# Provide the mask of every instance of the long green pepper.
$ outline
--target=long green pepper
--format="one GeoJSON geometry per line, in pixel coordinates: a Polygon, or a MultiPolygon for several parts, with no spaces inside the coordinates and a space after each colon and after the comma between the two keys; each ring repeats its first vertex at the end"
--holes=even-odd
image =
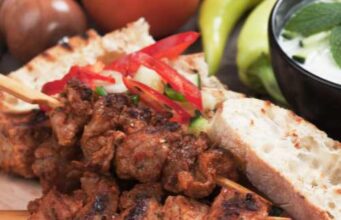
{"type": "Polygon", "coordinates": [[[203,42],[204,51],[205,53],[207,63],[208,62],[210,76],[214,74],[218,71],[224,51],[225,46],[229,36],[233,28],[242,15],[248,10],[263,0],[204,0],[200,10],[199,24],[200,26],[203,42]]]}
{"type": "Polygon", "coordinates": [[[248,17],[242,28],[238,39],[237,52],[237,62],[240,78],[243,83],[257,91],[262,93],[266,92],[278,102],[285,104],[286,102],[280,90],[274,75],[271,63],[270,56],[268,38],[268,21],[270,16],[271,10],[276,2],[276,0],[265,0],[254,9],[248,17]]]}

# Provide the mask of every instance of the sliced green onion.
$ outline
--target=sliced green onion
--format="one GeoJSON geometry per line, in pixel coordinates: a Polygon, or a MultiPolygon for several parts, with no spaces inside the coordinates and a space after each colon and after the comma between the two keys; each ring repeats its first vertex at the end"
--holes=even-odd
{"type": "Polygon", "coordinates": [[[95,91],[97,95],[102,96],[106,96],[107,94],[107,93],[104,87],[103,86],[100,86],[96,87],[95,91]]]}
{"type": "Polygon", "coordinates": [[[304,64],[306,59],[305,57],[298,55],[294,55],[293,54],[292,59],[302,64],[304,64]]]}
{"type": "Polygon", "coordinates": [[[141,98],[137,95],[132,95],[130,96],[132,103],[133,101],[133,104],[137,105],[139,103],[140,99],[141,98]]]}
{"type": "Polygon", "coordinates": [[[182,102],[186,100],[185,99],[184,95],[172,89],[170,85],[166,85],[165,88],[164,92],[167,97],[173,100],[182,102]]]}
{"type": "Polygon", "coordinates": [[[191,118],[189,128],[189,132],[193,134],[198,135],[202,132],[205,132],[207,129],[209,125],[208,120],[203,117],[200,112],[200,111],[195,110],[195,115],[191,118]]]}
{"type": "Polygon", "coordinates": [[[282,33],[282,37],[288,40],[294,39],[293,38],[297,35],[294,33],[289,31],[285,31],[282,33]]]}
{"type": "Polygon", "coordinates": [[[200,76],[198,73],[198,88],[201,89],[202,87],[202,81],[200,76]]]}

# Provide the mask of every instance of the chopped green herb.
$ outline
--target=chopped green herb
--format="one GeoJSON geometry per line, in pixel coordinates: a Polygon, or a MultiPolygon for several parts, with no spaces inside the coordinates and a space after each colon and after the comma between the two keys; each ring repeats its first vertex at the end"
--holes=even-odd
{"type": "Polygon", "coordinates": [[[282,37],[288,40],[290,40],[294,38],[296,34],[292,32],[288,31],[284,31],[282,34],[282,37]]]}
{"type": "Polygon", "coordinates": [[[305,57],[297,55],[293,55],[292,58],[294,60],[302,64],[304,64],[306,59],[305,58],[305,57]]]}
{"type": "Polygon", "coordinates": [[[200,111],[196,110],[195,113],[195,115],[191,118],[189,128],[189,132],[195,134],[195,135],[199,135],[202,132],[206,131],[207,128],[209,124],[207,119],[206,119],[201,115],[200,111]]]}
{"type": "Polygon", "coordinates": [[[199,110],[195,110],[194,113],[194,115],[190,120],[191,123],[197,119],[198,118],[202,116],[201,112],[199,110]]]}
{"type": "Polygon", "coordinates": [[[318,46],[325,43],[328,43],[328,41],[330,37],[330,31],[327,31],[312,35],[301,40],[300,41],[301,47],[310,48],[315,47],[313,46],[318,46]]]}
{"type": "Polygon", "coordinates": [[[299,46],[302,47],[304,47],[304,44],[302,40],[299,41],[299,46]]]}
{"type": "Polygon", "coordinates": [[[102,86],[98,86],[97,88],[96,86],[95,93],[96,91],[97,95],[102,96],[106,96],[107,94],[107,93],[104,87],[102,86]]]}
{"type": "Polygon", "coordinates": [[[140,99],[139,95],[132,95],[130,96],[132,103],[133,101],[133,104],[137,105],[139,103],[140,99]]]}
{"type": "Polygon", "coordinates": [[[185,99],[184,95],[172,89],[170,85],[166,85],[164,91],[165,95],[169,98],[173,100],[182,102],[186,100],[185,99]]]}
{"type": "Polygon", "coordinates": [[[335,61],[338,65],[340,68],[341,66],[341,26],[337,26],[332,30],[330,38],[330,43],[332,55],[335,61]]]}
{"type": "Polygon", "coordinates": [[[202,81],[200,76],[198,73],[198,84],[197,86],[200,90],[202,87],[202,81]]]}
{"type": "Polygon", "coordinates": [[[341,2],[335,2],[333,3],[316,3],[310,4],[302,8],[295,14],[292,17],[288,22],[285,27],[286,30],[300,34],[306,37],[320,32],[330,30],[337,25],[341,24],[341,2]]]}

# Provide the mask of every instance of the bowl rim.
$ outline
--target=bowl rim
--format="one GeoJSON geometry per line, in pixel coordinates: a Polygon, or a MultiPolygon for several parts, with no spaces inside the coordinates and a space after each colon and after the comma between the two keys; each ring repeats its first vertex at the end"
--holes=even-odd
{"type": "MultiPolygon", "coordinates": [[[[270,40],[272,40],[281,53],[291,66],[293,66],[298,72],[302,73],[306,76],[312,78],[312,79],[321,83],[339,90],[341,90],[341,84],[336,83],[323,78],[307,70],[300,65],[296,62],[290,57],[287,54],[282,48],[278,41],[278,36],[276,36],[274,29],[275,23],[275,16],[278,12],[279,9],[281,5],[285,0],[278,0],[275,4],[271,12],[269,22],[269,28],[270,40]]],[[[298,4],[300,3],[298,0],[298,4]]],[[[271,43],[270,46],[271,48],[271,43]]]]}

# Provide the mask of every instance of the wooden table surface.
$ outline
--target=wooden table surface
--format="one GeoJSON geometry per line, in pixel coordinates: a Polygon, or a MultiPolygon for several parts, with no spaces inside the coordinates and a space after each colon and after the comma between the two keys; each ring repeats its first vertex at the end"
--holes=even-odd
{"type": "MultiPolygon", "coordinates": [[[[26,209],[27,203],[31,200],[40,197],[41,194],[40,187],[37,181],[33,180],[26,180],[19,177],[15,177],[0,172],[0,210],[22,210],[26,209]]],[[[238,27],[231,37],[225,51],[225,56],[223,60],[221,68],[218,74],[218,76],[222,82],[226,84],[232,90],[249,94],[253,94],[242,84],[238,78],[235,62],[236,46],[237,36],[239,28],[238,27]]],[[[6,73],[16,69],[21,65],[8,54],[5,54],[0,61],[0,73],[6,73]]],[[[193,18],[188,24],[183,27],[181,31],[193,29],[197,29],[195,23],[196,18],[193,18]]],[[[201,46],[199,42],[193,49],[193,51],[201,51],[201,46]]]]}

